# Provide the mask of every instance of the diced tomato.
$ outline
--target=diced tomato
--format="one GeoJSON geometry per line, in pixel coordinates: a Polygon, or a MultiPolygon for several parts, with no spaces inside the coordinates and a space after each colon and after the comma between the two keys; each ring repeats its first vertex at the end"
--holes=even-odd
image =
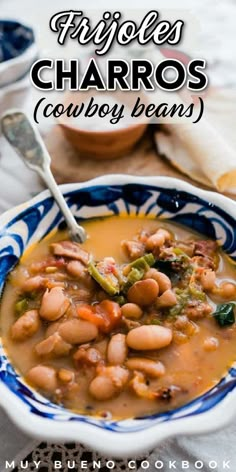
{"type": "Polygon", "coordinates": [[[85,305],[79,305],[77,309],[77,314],[78,312],[79,317],[94,324],[99,328],[103,327],[105,319],[104,321],[104,319],[101,315],[96,312],[96,310],[95,306],[85,305]]]}
{"type": "Polygon", "coordinates": [[[117,303],[110,300],[103,300],[102,302],[93,306],[89,305],[79,305],[77,309],[77,314],[78,312],[79,317],[96,325],[101,332],[107,333],[111,331],[118,325],[121,319],[121,311],[120,307],[117,303]]]}
{"type": "Polygon", "coordinates": [[[108,272],[115,274],[117,272],[117,268],[116,268],[115,264],[110,264],[108,267],[108,272]]]}
{"type": "Polygon", "coordinates": [[[118,325],[120,321],[122,316],[121,311],[119,304],[110,300],[104,300],[98,305],[97,306],[97,311],[102,315],[108,318],[109,322],[109,331],[114,328],[118,325]]]}
{"type": "Polygon", "coordinates": [[[64,267],[66,264],[65,259],[63,257],[59,257],[55,259],[54,260],[54,264],[52,264],[59,268],[62,267],[64,267]]]}

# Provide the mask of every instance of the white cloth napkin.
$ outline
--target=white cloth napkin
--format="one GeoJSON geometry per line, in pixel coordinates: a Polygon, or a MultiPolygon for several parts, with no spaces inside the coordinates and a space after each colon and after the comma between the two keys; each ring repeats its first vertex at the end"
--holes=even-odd
{"type": "Polygon", "coordinates": [[[39,441],[33,440],[25,435],[12,423],[10,421],[4,412],[0,409],[0,438],[1,436],[0,445],[0,472],[6,472],[6,462],[11,463],[13,460],[15,465],[25,458],[34,448],[38,443],[39,441]]]}
{"type": "MultiPolygon", "coordinates": [[[[213,188],[219,187],[216,182],[227,170],[232,175],[236,168],[236,135],[235,130],[236,110],[235,106],[236,96],[236,87],[227,89],[210,89],[204,100],[206,110],[204,124],[205,129],[203,134],[203,128],[202,124],[197,130],[198,124],[167,124],[163,126],[163,130],[156,132],[156,141],[158,152],[168,158],[174,166],[197,182],[213,188]],[[213,178],[208,177],[213,174],[213,168],[215,169],[213,178]],[[188,132],[190,126],[193,131],[188,132]]],[[[226,193],[236,194],[236,185],[231,183],[235,178],[230,180],[232,181],[222,190],[226,193]]]]}
{"type": "MultiPolygon", "coordinates": [[[[148,472],[158,471],[157,466],[163,472],[174,471],[179,472],[183,471],[188,472],[195,472],[198,470],[205,472],[209,472],[213,470],[216,472],[222,472],[227,471],[236,472],[236,466],[235,440],[236,436],[236,424],[235,421],[232,425],[219,432],[208,435],[184,437],[178,437],[161,443],[150,456],[148,459],[150,466],[148,472]],[[162,461],[165,466],[161,469],[162,461]],[[155,461],[157,463],[155,468],[155,461]],[[201,465],[203,462],[203,468],[201,465]]],[[[139,468],[139,472],[143,470],[139,468]]]]}

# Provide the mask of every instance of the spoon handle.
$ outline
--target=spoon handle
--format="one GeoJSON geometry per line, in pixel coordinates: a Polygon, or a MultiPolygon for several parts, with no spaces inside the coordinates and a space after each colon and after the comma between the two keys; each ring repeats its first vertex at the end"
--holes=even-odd
{"type": "Polygon", "coordinates": [[[56,183],[50,168],[48,165],[42,172],[40,170],[39,172],[45,183],[50,190],[64,216],[66,222],[69,229],[70,235],[73,241],[76,241],[82,243],[87,239],[86,233],[83,227],[79,225],[76,221],[63,196],[57,184],[56,183]]]}
{"type": "Polygon", "coordinates": [[[49,154],[38,131],[24,113],[16,110],[7,112],[1,119],[1,125],[3,134],[27,166],[39,174],[55,199],[64,217],[70,232],[71,237],[74,241],[83,242],[85,241],[87,236],[84,228],[77,223],[64,198],[59,188],[56,183],[50,168],[51,159],[49,154]]]}

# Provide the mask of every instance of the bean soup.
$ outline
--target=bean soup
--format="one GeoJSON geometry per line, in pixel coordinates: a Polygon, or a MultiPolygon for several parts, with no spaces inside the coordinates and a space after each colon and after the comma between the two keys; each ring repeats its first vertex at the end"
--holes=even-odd
{"type": "Polygon", "coordinates": [[[62,230],[52,234],[26,251],[20,262],[8,278],[1,302],[1,332],[4,346],[14,366],[29,384],[54,402],[79,413],[107,418],[124,418],[147,415],[173,409],[190,401],[214,386],[226,372],[236,358],[235,303],[236,299],[235,266],[214,240],[209,240],[187,228],[160,220],[141,217],[121,217],[115,216],[87,221],[83,224],[90,238],[82,245],[70,241],[68,234],[62,230]]]}

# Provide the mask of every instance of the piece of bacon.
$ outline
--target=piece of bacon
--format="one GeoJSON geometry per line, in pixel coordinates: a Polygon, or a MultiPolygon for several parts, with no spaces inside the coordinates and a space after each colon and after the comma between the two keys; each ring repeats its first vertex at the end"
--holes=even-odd
{"type": "Polygon", "coordinates": [[[195,242],[194,249],[194,257],[192,260],[199,263],[199,265],[208,268],[212,268],[214,271],[218,266],[218,254],[217,252],[218,246],[216,242],[211,240],[200,240],[195,242]]]}
{"type": "Polygon", "coordinates": [[[84,365],[96,366],[102,359],[101,353],[96,349],[92,347],[90,347],[87,349],[83,348],[85,347],[80,347],[75,353],[73,357],[74,361],[75,361],[77,366],[84,365]]]}
{"type": "Polygon", "coordinates": [[[195,241],[194,250],[194,254],[196,255],[205,256],[209,258],[214,258],[216,254],[218,247],[217,243],[215,241],[209,240],[197,240],[199,241],[195,241]]]}
{"type": "Polygon", "coordinates": [[[55,256],[59,256],[66,257],[70,259],[77,260],[81,261],[83,264],[87,265],[89,260],[89,253],[83,249],[82,248],[78,243],[70,241],[59,241],[61,242],[53,243],[50,246],[50,247],[52,251],[55,256]]]}
{"type": "Polygon", "coordinates": [[[124,240],[121,242],[121,246],[126,255],[130,260],[134,260],[144,255],[145,251],[145,247],[143,243],[139,241],[131,240],[124,240]]]}

